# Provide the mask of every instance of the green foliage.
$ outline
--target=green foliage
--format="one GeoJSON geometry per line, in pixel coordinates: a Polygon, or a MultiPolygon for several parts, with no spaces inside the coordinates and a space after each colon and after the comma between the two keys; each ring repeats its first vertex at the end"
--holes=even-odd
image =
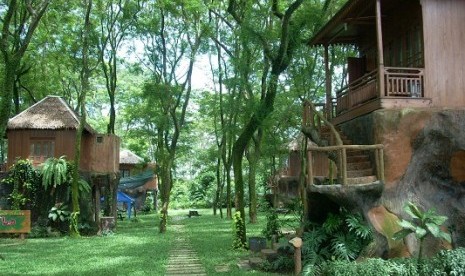
{"type": "Polygon", "coordinates": [[[46,190],[51,187],[55,188],[65,183],[69,183],[68,174],[68,163],[64,155],[59,158],[48,158],[43,165],[42,172],[42,183],[46,190]]]}
{"type": "Polygon", "coordinates": [[[233,240],[233,245],[232,245],[234,249],[245,249],[246,247],[246,243],[242,239],[243,236],[245,236],[244,230],[245,228],[244,220],[242,219],[241,215],[242,214],[238,211],[234,213],[233,218],[233,229],[234,233],[233,240]]]}
{"type": "Polygon", "coordinates": [[[365,222],[360,214],[353,214],[341,208],[340,213],[336,214],[329,214],[323,225],[314,225],[312,230],[304,233],[303,237],[304,243],[302,250],[303,257],[305,265],[309,266],[308,270],[312,270],[315,264],[320,263],[326,260],[344,260],[348,261],[356,259],[362,250],[372,239],[372,235],[371,230],[365,222]]]}
{"type": "Polygon", "coordinates": [[[11,200],[11,208],[15,210],[20,209],[28,208],[32,208],[35,204],[35,199],[39,184],[40,173],[33,168],[31,161],[27,160],[17,160],[13,166],[10,169],[8,176],[2,180],[2,183],[13,186],[13,190],[9,196],[9,200],[11,200]]]}
{"type": "Polygon", "coordinates": [[[190,183],[191,184],[189,189],[190,191],[189,197],[192,207],[203,208],[207,208],[211,207],[213,203],[214,185],[216,178],[215,173],[211,171],[204,171],[197,176],[195,180],[190,183]]]}
{"type": "Polygon", "coordinates": [[[425,260],[419,266],[416,259],[394,259],[384,260],[376,258],[367,259],[361,262],[356,262],[345,260],[326,261],[321,263],[307,266],[303,269],[302,275],[307,276],[325,275],[344,276],[359,276],[405,276],[428,275],[436,276],[449,275],[465,275],[465,264],[463,261],[465,258],[465,248],[460,248],[455,250],[448,250],[442,251],[432,258],[425,260]]]}
{"type": "Polygon", "coordinates": [[[465,248],[459,248],[455,250],[446,250],[440,251],[435,259],[433,259],[432,266],[443,272],[447,275],[453,275],[457,276],[461,275],[465,275],[465,248]]]}
{"type": "Polygon", "coordinates": [[[65,205],[61,204],[58,204],[50,209],[48,217],[51,221],[56,222],[64,222],[70,219],[71,214],[67,209],[69,208],[65,205]]]}
{"type": "Polygon", "coordinates": [[[149,191],[149,192],[146,193],[146,198],[145,196],[144,204],[142,210],[143,213],[151,213],[149,212],[153,211],[154,205],[154,197],[153,193],[149,191]]]}
{"type": "Polygon", "coordinates": [[[282,234],[280,230],[281,226],[276,209],[272,207],[267,203],[265,204],[268,206],[265,210],[266,220],[266,227],[262,230],[262,234],[264,235],[267,240],[272,240],[274,236],[277,240],[282,234]]]}
{"type": "Polygon", "coordinates": [[[393,239],[400,240],[404,238],[408,235],[414,233],[416,238],[420,241],[418,256],[418,260],[420,261],[422,257],[423,243],[428,234],[436,238],[445,240],[450,243],[451,241],[451,234],[442,231],[441,227],[448,218],[444,216],[437,215],[435,209],[430,209],[425,212],[421,210],[418,206],[411,202],[407,202],[404,206],[405,212],[411,216],[411,220],[407,220],[401,219],[398,224],[402,227],[402,230],[394,234],[393,239]]]}
{"type": "Polygon", "coordinates": [[[275,272],[286,272],[291,271],[294,267],[294,261],[292,257],[287,255],[279,255],[277,259],[271,262],[270,261],[266,261],[263,263],[261,268],[266,271],[275,272]]]}

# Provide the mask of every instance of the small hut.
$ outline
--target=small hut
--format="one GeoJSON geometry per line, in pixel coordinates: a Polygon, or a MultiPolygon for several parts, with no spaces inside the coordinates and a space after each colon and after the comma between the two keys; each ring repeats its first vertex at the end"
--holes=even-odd
{"type": "Polygon", "coordinates": [[[158,183],[156,175],[154,173],[155,165],[145,163],[143,159],[132,151],[126,149],[120,150],[120,169],[121,177],[118,189],[125,192],[135,199],[135,208],[141,210],[144,206],[146,198],[150,193],[153,197],[154,208],[156,209],[156,200],[158,189],[158,183]]]}
{"type": "MultiPolygon", "coordinates": [[[[80,121],[79,117],[63,98],[56,96],[48,96],[9,120],[6,133],[8,140],[8,168],[13,165],[16,159],[28,159],[32,161],[34,166],[41,165],[47,158],[65,156],[69,160],[73,160],[75,156],[75,148],[76,136],[80,121]]],[[[119,175],[119,148],[120,140],[118,136],[97,133],[90,125],[85,124],[81,141],[81,153],[79,165],[79,170],[82,176],[88,180],[92,185],[93,212],[95,221],[99,221],[100,207],[100,194],[102,189],[110,192],[116,199],[117,186],[119,175]]],[[[110,209],[113,216],[116,217],[116,200],[110,209]]]]}

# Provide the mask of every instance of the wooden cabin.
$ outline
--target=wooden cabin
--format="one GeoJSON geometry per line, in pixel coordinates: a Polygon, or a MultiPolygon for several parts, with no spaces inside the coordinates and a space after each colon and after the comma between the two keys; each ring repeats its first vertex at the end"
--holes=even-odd
{"type": "MultiPolygon", "coordinates": [[[[42,164],[47,158],[65,156],[69,160],[74,160],[75,150],[76,132],[79,126],[79,119],[77,115],[61,97],[55,96],[48,96],[9,120],[7,128],[8,148],[8,156],[7,163],[9,168],[18,158],[31,160],[35,166],[42,164]]],[[[83,132],[81,146],[81,155],[79,168],[82,173],[95,174],[118,173],[119,169],[119,138],[113,135],[99,134],[87,123],[83,132]]]]}
{"type": "Polygon", "coordinates": [[[325,50],[324,58],[326,65],[326,100],[327,114],[336,125],[379,109],[429,107],[463,107],[465,103],[465,82],[463,77],[465,73],[465,54],[463,50],[465,39],[463,27],[465,23],[465,0],[349,0],[341,9],[309,42],[309,46],[322,46],[325,50]],[[338,45],[354,45],[359,55],[347,58],[348,85],[337,91],[332,90],[332,77],[329,71],[329,47],[338,45]]]}
{"type": "MultiPolygon", "coordinates": [[[[426,210],[432,208],[449,218],[444,227],[454,226],[451,234],[455,237],[463,237],[465,233],[463,199],[465,177],[463,171],[465,160],[465,52],[463,48],[465,44],[465,0],[349,0],[309,41],[310,47],[323,47],[326,76],[326,90],[325,117],[318,114],[312,104],[308,103],[305,108],[304,125],[318,129],[318,124],[323,121],[331,130],[330,145],[308,146],[307,181],[308,188],[307,213],[311,219],[321,219],[328,211],[328,207],[337,205],[362,212],[377,233],[392,241],[392,225],[404,215],[403,206],[405,202],[412,201],[426,210]],[[358,54],[347,58],[347,86],[334,91],[332,76],[329,69],[331,63],[329,50],[342,45],[353,47],[358,54]],[[314,185],[314,168],[321,165],[314,157],[316,152],[337,152],[338,185],[314,185]],[[372,176],[353,177],[366,171],[372,176]]],[[[419,249],[412,243],[391,244],[387,246],[382,242],[374,246],[391,257],[405,256],[401,251],[411,254],[419,249]]],[[[442,246],[432,243],[430,249],[424,251],[433,254],[442,246]]],[[[454,246],[464,246],[465,239],[458,239],[454,246]]]]}
{"type": "Polygon", "coordinates": [[[132,196],[135,200],[135,208],[139,210],[144,208],[146,198],[150,193],[153,197],[154,201],[154,209],[158,208],[157,207],[156,199],[158,191],[158,181],[157,177],[154,173],[155,165],[145,163],[143,159],[132,151],[124,149],[120,151],[119,167],[121,176],[118,189],[132,196]]]}
{"type": "MultiPolygon", "coordinates": [[[[50,157],[57,157],[66,156],[66,160],[74,160],[75,152],[76,133],[79,126],[79,118],[62,97],[54,96],[48,96],[9,120],[6,133],[8,141],[7,167],[11,167],[17,159],[28,159],[32,161],[34,166],[38,166],[50,157]]],[[[92,193],[93,209],[91,214],[96,222],[100,221],[100,194],[114,194],[112,198],[116,198],[117,186],[117,180],[119,176],[119,154],[120,140],[118,136],[97,133],[90,125],[86,124],[83,131],[81,142],[81,153],[79,167],[80,174],[93,186],[92,193]]],[[[116,218],[116,201],[107,203],[111,214],[116,218]]]]}
{"type": "Polygon", "coordinates": [[[120,173],[122,178],[131,176],[135,174],[137,170],[141,170],[142,168],[143,167],[137,168],[138,165],[142,165],[144,162],[143,158],[142,158],[131,151],[126,149],[122,149],[124,150],[120,150],[119,163],[119,167],[120,173]]]}

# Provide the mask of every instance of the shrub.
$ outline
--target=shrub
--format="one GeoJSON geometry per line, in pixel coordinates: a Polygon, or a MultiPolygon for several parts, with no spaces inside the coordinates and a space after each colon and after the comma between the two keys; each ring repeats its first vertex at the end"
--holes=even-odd
{"type": "Polygon", "coordinates": [[[272,207],[268,205],[268,209],[267,207],[265,211],[266,217],[266,225],[264,229],[263,228],[262,233],[267,240],[272,240],[274,236],[278,240],[281,235],[280,227],[281,227],[277,212],[276,212],[275,208],[272,207]]]}
{"type": "Polygon", "coordinates": [[[309,265],[304,268],[302,275],[309,276],[326,275],[343,276],[347,275],[356,276],[406,276],[429,275],[433,276],[454,275],[465,275],[465,264],[463,261],[465,258],[465,248],[461,248],[454,250],[447,250],[439,252],[436,256],[430,259],[424,259],[420,266],[415,258],[409,258],[384,260],[375,258],[367,259],[362,262],[358,262],[343,260],[326,261],[319,264],[309,265]]]}
{"type": "Polygon", "coordinates": [[[321,225],[314,225],[312,230],[304,233],[303,238],[304,244],[302,250],[305,265],[311,265],[320,263],[326,260],[344,260],[348,261],[356,259],[362,250],[372,239],[372,235],[371,230],[365,222],[360,214],[353,214],[342,208],[338,214],[329,214],[325,222],[321,225]]]}
{"type": "Polygon", "coordinates": [[[13,189],[9,197],[11,204],[11,209],[15,210],[22,209],[32,209],[36,203],[36,199],[37,191],[40,185],[40,173],[35,170],[32,165],[31,161],[27,160],[20,160],[22,159],[16,161],[14,165],[11,167],[7,177],[1,181],[8,185],[12,185],[13,189]]]}
{"type": "Polygon", "coordinates": [[[246,245],[245,241],[243,241],[242,237],[245,236],[244,230],[245,228],[244,220],[242,219],[241,215],[242,214],[238,211],[234,213],[233,218],[233,228],[234,232],[233,243],[233,248],[236,249],[245,249],[246,245]]]}

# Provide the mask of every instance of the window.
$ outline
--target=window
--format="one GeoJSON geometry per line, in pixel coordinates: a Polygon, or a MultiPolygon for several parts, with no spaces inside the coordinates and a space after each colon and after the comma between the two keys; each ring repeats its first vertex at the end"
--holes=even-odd
{"type": "Polygon", "coordinates": [[[54,157],[55,143],[56,142],[52,139],[31,139],[30,142],[30,150],[29,159],[33,162],[34,166],[42,163],[46,161],[45,160],[51,157],[54,157]]]}
{"type": "Polygon", "coordinates": [[[422,34],[421,25],[417,24],[414,25],[405,32],[388,43],[385,49],[386,53],[386,59],[385,61],[387,66],[402,67],[424,67],[423,56],[423,39],[422,34]]]}
{"type": "Polygon", "coordinates": [[[131,176],[130,175],[130,170],[126,169],[122,169],[124,170],[121,170],[121,176],[122,178],[127,177],[131,176]]]}

